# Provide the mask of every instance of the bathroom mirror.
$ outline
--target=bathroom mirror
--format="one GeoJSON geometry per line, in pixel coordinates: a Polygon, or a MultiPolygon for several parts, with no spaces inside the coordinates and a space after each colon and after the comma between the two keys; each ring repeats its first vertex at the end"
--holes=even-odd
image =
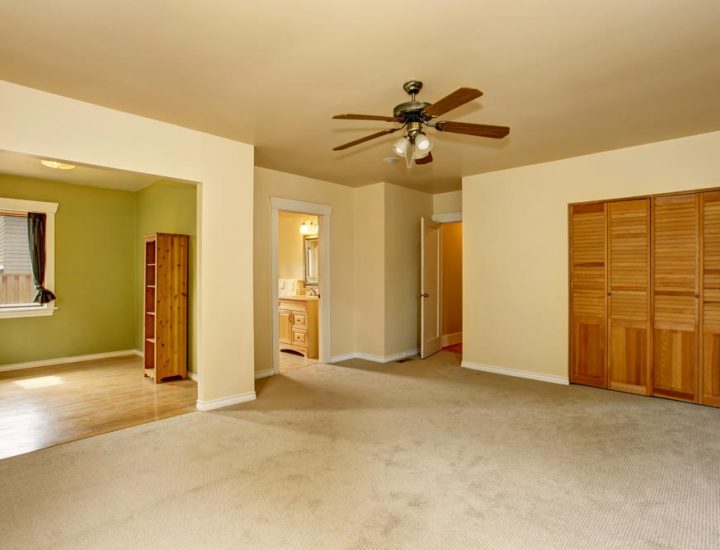
{"type": "Polygon", "coordinates": [[[304,239],[304,250],[305,272],[305,286],[317,286],[319,283],[318,240],[317,236],[306,236],[304,239]]]}

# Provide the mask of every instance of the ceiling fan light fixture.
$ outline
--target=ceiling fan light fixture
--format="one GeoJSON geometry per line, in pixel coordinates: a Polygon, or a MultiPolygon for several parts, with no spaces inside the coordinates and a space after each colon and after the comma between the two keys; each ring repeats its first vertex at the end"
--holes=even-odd
{"type": "Polygon", "coordinates": [[[405,159],[407,167],[411,168],[414,160],[416,164],[428,164],[433,162],[433,141],[423,132],[427,126],[437,131],[497,139],[505,138],[510,133],[510,128],[504,126],[448,121],[435,121],[435,119],[482,96],[482,91],[468,87],[459,88],[434,103],[416,100],[416,96],[423,86],[421,81],[411,80],[402,85],[404,90],[411,97],[411,101],[406,101],[395,106],[392,117],[375,115],[349,114],[334,115],[334,119],[355,120],[367,120],[389,122],[400,125],[389,129],[377,132],[341,145],[334,147],[333,151],[340,151],[399,131],[403,132],[404,136],[392,145],[393,154],[405,159]]]}
{"type": "Polygon", "coordinates": [[[416,152],[425,153],[424,157],[432,150],[433,144],[431,140],[424,133],[420,132],[415,137],[414,143],[416,152]]]}
{"type": "Polygon", "coordinates": [[[394,143],[393,147],[393,151],[397,156],[402,157],[406,157],[407,153],[410,143],[407,137],[403,137],[394,143]]]}
{"type": "Polygon", "coordinates": [[[426,150],[427,151],[421,151],[416,148],[415,149],[412,156],[414,160],[422,159],[426,157],[430,154],[430,151],[426,150]]]}

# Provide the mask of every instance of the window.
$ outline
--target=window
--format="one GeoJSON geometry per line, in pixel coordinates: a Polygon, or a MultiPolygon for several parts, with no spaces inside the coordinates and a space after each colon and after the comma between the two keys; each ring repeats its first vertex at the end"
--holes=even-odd
{"type": "Polygon", "coordinates": [[[44,213],[46,217],[45,250],[46,254],[44,287],[50,290],[54,290],[54,216],[57,209],[57,203],[51,203],[0,198],[0,318],[52,315],[55,309],[54,302],[42,305],[33,301],[36,293],[32,270],[28,229],[28,212],[44,213]]]}

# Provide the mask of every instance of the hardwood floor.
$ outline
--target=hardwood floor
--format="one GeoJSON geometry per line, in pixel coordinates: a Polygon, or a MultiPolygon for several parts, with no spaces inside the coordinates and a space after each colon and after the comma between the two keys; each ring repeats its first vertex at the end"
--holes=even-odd
{"type": "Polygon", "coordinates": [[[197,397],[197,384],[189,379],[155,384],[143,375],[142,359],[138,357],[123,358],[29,369],[0,373],[0,459],[63,443],[194,411],[197,397]]]}

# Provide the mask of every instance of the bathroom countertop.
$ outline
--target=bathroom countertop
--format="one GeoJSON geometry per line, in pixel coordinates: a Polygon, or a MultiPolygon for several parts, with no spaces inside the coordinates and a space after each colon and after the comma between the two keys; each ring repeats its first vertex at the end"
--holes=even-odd
{"type": "Polygon", "coordinates": [[[315,301],[319,299],[319,297],[317,296],[300,295],[296,295],[294,296],[287,296],[279,297],[279,300],[306,301],[315,301]]]}

